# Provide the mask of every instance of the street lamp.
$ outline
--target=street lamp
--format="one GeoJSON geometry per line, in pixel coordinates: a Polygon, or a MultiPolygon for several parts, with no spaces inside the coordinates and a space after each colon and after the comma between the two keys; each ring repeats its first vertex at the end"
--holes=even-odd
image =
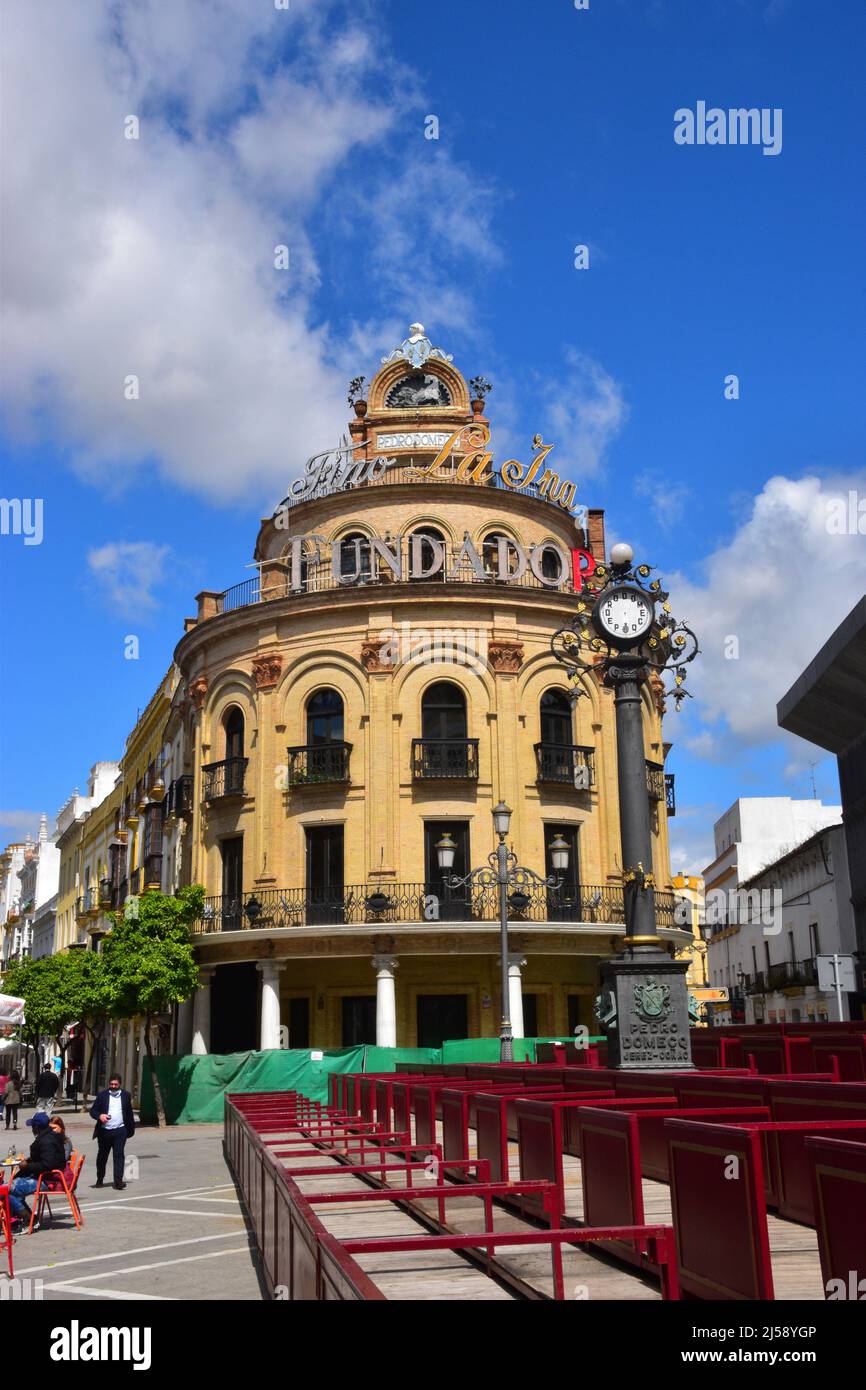
{"type": "Polygon", "coordinates": [[[512,810],[501,800],[492,811],[495,832],[498,837],[498,846],[488,857],[488,867],[482,866],[461,877],[452,873],[456,844],[447,832],[436,845],[439,866],[448,887],[453,889],[470,885],[497,888],[500,924],[502,1014],[500,1032],[500,1062],[513,1061],[513,1037],[510,1016],[508,958],[508,908],[522,912],[531,902],[531,894],[525,890],[533,887],[560,888],[563,874],[568,864],[569,850],[567,842],[559,835],[550,845],[554,873],[544,878],[527,868],[520,866],[513,851],[506,847],[505,840],[509,830],[512,810]]]}
{"type": "Polygon", "coordinates": [[[653,675],[658,686],[664,673],[673,676],[672,696],[677,709],[688,693],[684,688],[687,664],[698,654],[698,639],[686,624],[674,618],[660,579],[649,580],[651,566],[635,563],[632,547],[621,542],[612,548],[610,566],[598,565],[580,594],[575,619],[551,638],[552,653],[571,671],[574,699],[586,694],[581,680],[591,674],[614,691],[625,935],[620,959],[601,963],[601,991],[595,1009],[607,1028],[611,1066],[642,1068],[689,1066],[688,995],[685,979],[687,963],[672,961],[658,937],[644,739],[641,685],[653,675]]]}

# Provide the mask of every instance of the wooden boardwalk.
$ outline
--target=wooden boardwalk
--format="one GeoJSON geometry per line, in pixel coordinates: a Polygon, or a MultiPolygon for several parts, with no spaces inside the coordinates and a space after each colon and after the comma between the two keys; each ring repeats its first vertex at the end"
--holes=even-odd
{"type": "MultiPolygon", "coordinates": [[[[504,1247],[496,1252],[495,1268],[516,1277],[525,1287],[512,1287],[493,1278],[466,1257],[451,1251],[392,1253],[354,1256],[388,1299],[407,1301],[512,1301],[535,1297],[552,1297],[553,1287],[549,1247],[520,1248],[504,1247]]],[[[660,1300],[658,1282],[610,1256],[583,1248],[562,1248],[566,1298],[609,1301],[660,1300]]],[[[768,1225],[776,1300],[823,1300],[824,1296],[815,1230],[769,1214],[768,1225]]],[[[314,1208],[327,1229],[340,1239],[417,1234],[429,1229],[419,1218],[392,1202],[321,1205],[314,1208]]],[[[321,1166],[333,1166],[334,1175],[296,1179],[302,1192],[371,1190],[359,1176],[341,1173],[339,1162],[322,1154],[321,1166]]],[[[480,1199],[454,1197],[446,1203],[446,1231],[466,1232],[483,1230],[483,1208],[480,1199]]],[[[669,1187],[644,1179],[643,1191],[646,1222],[672,1225],[669,1187]]],[[[578,1222],[584,1220],[580,1159],[565,1155],[566,1217],[578,1222]]],[[[494,1204],[494,1231],[534,1231],[542,1228],[499,1204],[494,1204]]],[[[438,1217],[437,1200],[423,1198],[424,1175],[412,1175],[420,1193],[414,1205],[434,1223],[438,1217]]],[[[517,1144],[509,1144],[509,1176],[513,1180],[520,1178],[517,1144]]],[[[311,1166],[310,1159],[282,1159],[286,1169],[311,1166]]],[[[402,1175],[392,1185],[404,1187],[402,1175]]]]}

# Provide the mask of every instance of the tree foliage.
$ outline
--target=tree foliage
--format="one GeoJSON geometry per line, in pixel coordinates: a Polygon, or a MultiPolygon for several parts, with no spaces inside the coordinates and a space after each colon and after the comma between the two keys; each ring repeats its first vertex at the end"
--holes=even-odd
{"type": "Polygon", "coordinates": [[[150,889],[134,901],[137,908],[114,915],[114,927],[103,943],[102,951],[105,991],[110,1014],[114,1017],[144,1016],[144,1037],[153,1085],[159,1124],[164,1124],[164,1110],[153,1057],[150,1029],[155,1015],[170,1012],[174,1005],[188,998],[198,986],[198,973],[189,926],[202,914],[204,889],[199,885],[182,888],[174,898],[150,889]]]}

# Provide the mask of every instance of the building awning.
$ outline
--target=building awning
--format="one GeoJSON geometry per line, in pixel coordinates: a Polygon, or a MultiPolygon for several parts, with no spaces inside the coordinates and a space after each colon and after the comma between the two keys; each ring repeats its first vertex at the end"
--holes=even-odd
{"type": "Polygon", "coordinates": [[[863,597],[847,616],[777,706],[777,721],[779,726],[833,753],[840,753],[856,740],[866,734],[866,597],[863,597]]]}

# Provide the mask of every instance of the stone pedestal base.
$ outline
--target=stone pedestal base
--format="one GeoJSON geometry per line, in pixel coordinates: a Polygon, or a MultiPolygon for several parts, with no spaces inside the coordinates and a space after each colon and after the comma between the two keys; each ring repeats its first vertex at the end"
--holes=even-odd
{"type": "Polygon", "coordinates": [[[600,1010],[608,1041],[608,1065],[615,1068],[634,1070],[687,1069],[691,1067],[687,979],[688,961],[675,961],[665,951],[644,946],[624,952],[622,956],[602,963],[600,1010]]]}

